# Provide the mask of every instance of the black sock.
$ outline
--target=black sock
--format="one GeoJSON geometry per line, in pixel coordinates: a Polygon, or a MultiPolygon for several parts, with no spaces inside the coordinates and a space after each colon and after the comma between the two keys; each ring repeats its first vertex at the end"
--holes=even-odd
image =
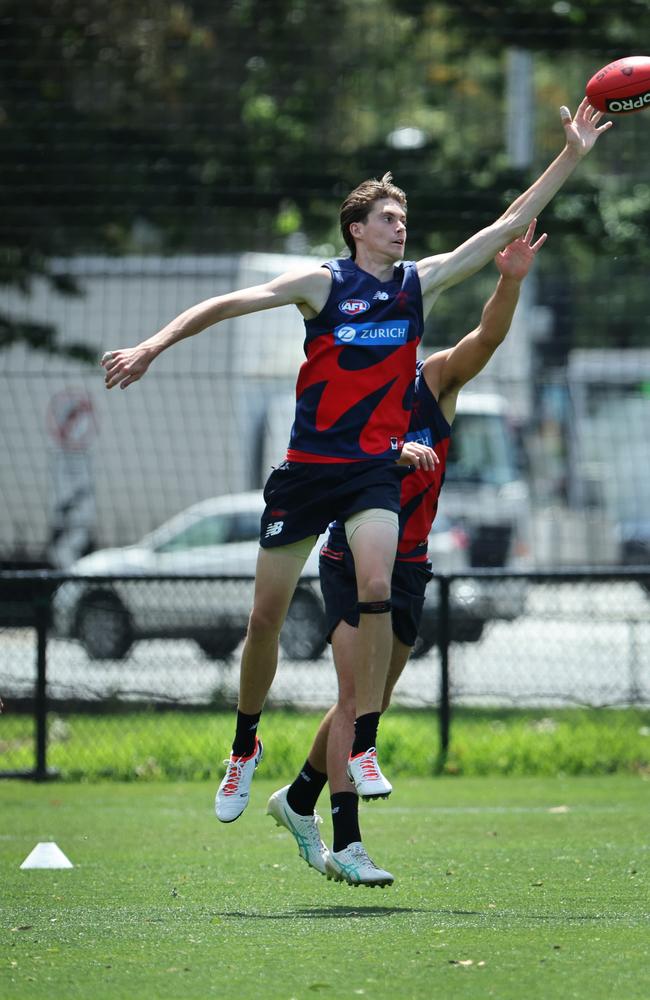
{"type": "Polygon", "coordinates": [[[333,850],[337,852],[343,850],[351,843],[362,840],[358,820],[358,795],[353,792],[341,792],[331,795],[331,805],[333,832],[333,850]]]}
{"type": "Polygon", "coordinates": [[[255,742],[257,727],[262,712],[250,715],[245,714],[238,710],[237,713],[236,732],[232,747],[232,754],[237,757],[242,756],[249,756],[253,751],[255,747],[255,742]]]}
{"type": "Polygon", "coordinates": [[[305,816],[311,815],[314,811],[317,800],[327,781],[327,775],[315,769],[307,760],[298,775],[290,786],[287,792],[287,802],[291,809],[300,815],[305,816]]]}
{"type": "Polygon", "coordinates": [[[351,755],[355,756],[366,751],[371,748],[376,746],[377,733],[380,716],[380,712],[373,712],[362,715],[355,719],[355,732],[351,755]]]}

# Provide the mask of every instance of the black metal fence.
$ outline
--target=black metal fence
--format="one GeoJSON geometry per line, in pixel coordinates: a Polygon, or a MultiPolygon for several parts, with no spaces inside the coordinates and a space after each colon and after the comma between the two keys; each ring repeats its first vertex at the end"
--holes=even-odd
{"type": "MultiPolygon", "coordinates": [[[[5,708],[0,720],[0,776],[49,777],[48,747],[71,715],[119,714],[127,733],[129,713],[143,708],[190,709],[208,713],[236,704],[239,672],[238,648],[243,638],[252,596],[252,579],[241,577],[78,577],[48,572],[0,573],[0,692],[5,708]],[[33,719],[33,738],[11,736],[11,720],[18,715],[33,719]]],[[[650,567],[532,573],[483,570],[436,576],[429,586],[420,637],[394,694],[394,705],[438,709],[441,761],[448,751],[453,706],[500,706],[533,707],[650,705],[650,567]]],[[[336,683],[330,648],[324,639],[322,606],[317,580],[302,580],[281,639],[280,664],[267,707],[325,708],[336,699],[336,683]]],[[[188,724],[182,738],[190,744],[197,731],[188,724]]]]}

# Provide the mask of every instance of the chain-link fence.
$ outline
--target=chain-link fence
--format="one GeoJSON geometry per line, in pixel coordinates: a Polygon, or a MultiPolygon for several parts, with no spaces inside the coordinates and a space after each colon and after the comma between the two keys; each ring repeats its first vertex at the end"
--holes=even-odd
{"type": "MultiPolygon", "coordinates": [[[[73,706],[129,710],[137,704],[202,707],[235,704],[239,650],[250,602],[259,527],[260,485],[286,452],[305,327],[294,307],[229,320],[161,355],[143,381],[124,393],[105,393],[98,361],[105,350],[136,344],[194,303],[339,254],[338,205],[361,180],[390,171],[409,196],[408,256],[414,260],[450,250],[499,216],[562,149],[559,105],[576,108],[593,73],[650,36],[650,0],[636,0],[626,11],[609,4],[502,2],[495,33],[493,5],[478,2],[265,0],[107,5],[96,0],[7,0],[0,16],[3,185],[0,189],[0,570],[41,567],[75,574],[56,593],[52,626],[45,629],[43,604],[7,587],[0,616],[0,690],[10,709],[38,701],[37,760],[45,760],[47,708],[56,705],[60,727],[73,706]],[[194,546],[190,521],[203,498],[213,498],[201,515],[212,534],[194,546]],[[141,579],[120,579],[137,545],[148,569],[141,579]],[[219,546],[229,579],[209,580],[216,566],[199,547],[219,546]],[[185,544],[184,574],[172,563],[185,544]],[[82,593],[83,572],[109,574],[93,578],[82,593]]],[[[648,111],[619,117],[538,220],[549,237],[524,283],[510,332],[484,371],[461,392],[430,552],[436,572],[418,645],[394,697],[402,705],[489,704],[647,704],[647,589],[618,567],[650,565],[650,369],[647,229],[650,224],[648,111]],[[482,577],[474,568],[552,570],[613,566],[612,577],[482,577]]],[[[334,670],[319,628],[318,586],[303,580],[287,627],[271,703],[321,707],[335,697],[334,670]]],[[[437,300],[424,330],[423,352],[450,345],[475,328],[498,277],[491,265],[437,300]]],[[[24,735],[2,742],[5,771],[24,767],[24,735]]]]}
{"type": "MultiPolygon", "coordinates": [[[[292,418],[285,405],[292,395],[304,332],[295,308],[227,322],[163,355],[142,383],[123,394],[106,394],[96,362],[105,349],[137,343],[199,300],[268,279],[306,260],[320,262],[342,250],[337,217],[341,200],[360,180],[390,170],[409,195],[409,258],[450,250],[499,215],[562,148],[559,105],[575,108],[595,70],[630,51],[650,32],[650,3],[638,0],[626,11],[605,3],[532,5],[528,0],[509,0],[499,6],[499,33],[493,33],[487,4],[276,0],[171,4],[165,0],[116,7],[77,0],[11,2],[3,5],[0,49],[6,70],[0,91],[3,164],[0,222],[0,451],[3,455],[0,514],[0,566],[67,568],[87,550],[130,544],[192,502],[258,487],[284,454],[292,418]]],[[[646,241],[650,204],[647,113],[620,116],[539,219],[549,238],[525,284],[510,335],[470,390],[497,392],[519,437],[498,470],[483,474],[499,450],[483,447],[484,464],[459,463],[458,487],[478,494],[485,513],[490,485],[504,487],[485,520],[489,531],[513,529],[514,548],[526,552],[531,567],[648,562],[650,374],[646,241]]],[[[455,343],[476,325],[497,277],[490,266],[438,300],[426,324],[425,349],[455,343]]],[[[453,490],[450,468],[441,504],[471,532],[477,521],[453,490]]]]}
{"type": "MultiPolygon", "coordinates": [[[[166,579],[80,579],[5,575],[0,582],[21,600],[3,602],[4,623],[0,635],[0,690],[8,717],[17,711],[33,713],[36,724],[32,768],[46,768],[48,717],[56,716],[54,737],[71,714],[116,714],[125,739],[133,712],[154,708],[216,710],[237,704],[240,648],[251,595],[251,580],[190,578],[166,579]]],[[[615,572],[506,576],[490,570],[459,577],[438,576],[429,586],[420,639],[394,692],[393,705],[439,709],[442,754],[449,744],[450,714],[454,706],[558,707],[563,706],[650,706],[650,572],[615,572]]],[[[303,581],[283,633],[279,668],[266,708],[326,708],[336,700],[337,687],[330,647],[325,643],[321,601],[315,581],[303,581]]],[[[2,743],[0,771],[14,773],[25,760],[25,747],[2,743]]],[[[179,748],[197,739],[195,725],[180,712],[177,731],[179,748]]],[[[90,725],[88,755],[97,753],[90,725]]],[[[83,772],[83,751],[75,766],[83,772]]]]}

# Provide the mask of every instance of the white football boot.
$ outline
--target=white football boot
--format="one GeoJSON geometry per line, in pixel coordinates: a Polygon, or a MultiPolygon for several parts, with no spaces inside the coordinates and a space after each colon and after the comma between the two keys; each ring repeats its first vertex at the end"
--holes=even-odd
{"type": "Polygon", "coordinates": [[[383,775],[378,765],[376,748],[372,747],[366,751],[355,756],[349,755],[347,767],[347,774],[350,780],[354,785],[359,796],[365,800],[387,798],[392,791],[392,786],[383,775]]]}
{"type": "Polygon", "coordinates": [[[353,886],[384,887],[392,885],[394,878],[392,874],[377,867],[368,855],[362,843],[358,841],[352,843],[339,852],[331,851],[326,861],[327,877],[336,881],[344,881],[353,886]]]}
{"type": "Polygon", "coordinates": [[[218,789],[215,800],[215,810],[217,818],[222,822],[227,823],[236,820],[248,805],[250,788],[254,773],[263,755],[263,745],[261,740],[256,736],[254,751],[248,756],[235,757],[232,753],[229,759],[224,761],[227,767],[226,772],[218,789]]]}
{"type": "Polygon", "coordinates": [[[287,801],[287,793],[290,786],[287,785],[274,793],[270,798],[267,805],[267,814],[274,818],[278,826],[284,826],[293,836],[297,843],[300,856],[313,868],[323,875],[327,874],[326,863],[329,853],[319,834],[318,824],[322,823],[321,817],[314,813],[305,817],[297,813],[290,807],[287,801]]]}

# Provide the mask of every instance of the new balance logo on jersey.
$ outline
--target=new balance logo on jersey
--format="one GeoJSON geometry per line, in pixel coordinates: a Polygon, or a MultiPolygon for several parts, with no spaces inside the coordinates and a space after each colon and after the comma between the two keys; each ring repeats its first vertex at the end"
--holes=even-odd
{"type": "Polygon", "coordinates": [[[377,291],[373,297],[373,300],[387,301],[390,299],[390,295],[386,292],[382,291],[377,291]]]}
{"type": "Polygon", "coordinates": [[[265,534],[265,538],[273,537],[278,535],[282,532],[284,525],[284,521],[276,521],[268,524],[266,530],[265,534]]]}

